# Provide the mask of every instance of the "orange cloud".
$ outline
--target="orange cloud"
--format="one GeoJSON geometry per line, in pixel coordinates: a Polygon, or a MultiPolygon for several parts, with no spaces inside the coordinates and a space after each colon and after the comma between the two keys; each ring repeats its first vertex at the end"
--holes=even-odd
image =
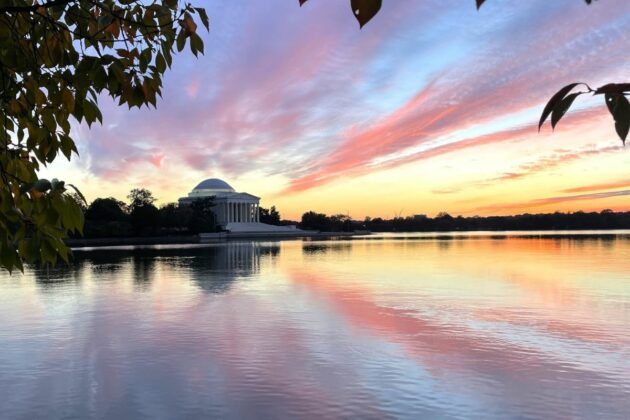
{"type": "Polygon", "coordinates": [[[630,180],[626,179],[614,182],[597,184],[589,185],[578,187],[571,188],[563,190],[563,192],[572,193],[592,192],[595,191],[610,190],[620,188],[626,188],[630,187],[630,180]]]}

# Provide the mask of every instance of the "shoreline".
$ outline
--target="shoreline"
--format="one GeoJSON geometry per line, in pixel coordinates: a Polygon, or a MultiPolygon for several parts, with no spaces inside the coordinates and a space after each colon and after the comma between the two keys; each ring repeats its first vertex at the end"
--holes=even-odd
{"type": "Polygon", "coordinates": [[[448,238],[455,239],[466,234],[484,236],[546,236],[550,237],[556,234],[560,236],[595,236],[630,235],[630,230],[620,229],[534,229],[530,230],[496,230],[432,231],[367,232],[363,231],[351,232],[302,232],[294,234],[278,233],[228,233],[224,232],[193,235],[158,236],[148,237],[118,237],[96,238],[71,238],[65,240],[66,245],[72,248],[93,247],[159,245],[196,244],[228,242],[232,240],[262,240],[320,239],[363,237],[372,237],[376,235],[385,235],[382,239],[386,239],[389,234],[393,237],[400,235],[417,235],[429,238],[448,238]]]}
{"type": "Polygon", "coordinates": [[[134,245],[152,245],[193,244],[220,242],[226,242],[232,240],[250,239],[253,240],[279,240],[312,238],[323,239],[327,238],[348,237],[370,234],[366,232],[301,232],[293,234],[289,233],[234,233],[218,232],[220,233],[208,233],[196,235],[159,236],[145,237],[118,237],[96,238],[71,238],[64,241],[66,245],[72,248],[89,247],[100,247],[134,245]]]}

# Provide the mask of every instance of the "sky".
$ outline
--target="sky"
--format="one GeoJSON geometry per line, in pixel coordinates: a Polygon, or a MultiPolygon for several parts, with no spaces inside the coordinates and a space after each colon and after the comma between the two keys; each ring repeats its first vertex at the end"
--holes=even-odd
{"type": "Polygon", "coordinates": [[[491,215],[562,211],[630,210],[630,153],[616,136],[613,122],[601,98],[582,97],[554,131],[536,128],[543,105],[561,86],[579,81],[595,86],[626,80],[630,63],[630,3],[626,0],[606,0],[587,7],[582,0],[490,0],[477,12],[473,0],[384,0],[381,12],[361,30],[345,0],[310,0],[301,8],[296,0],[197,0],[194,5],[205,7],[212,23],[209,32],[201,31],[206,54],[196,59],[188,50],[175,56],[157,109],[119,107],[106,96],[100,100],[104,124],[72,126],[80,154],[69,162],[61,158],[41,174],[74,183],[89,199],[111,196],[124,200],[130,188],[149,188],[163,205],[185,195],[205,178],[223,178],[237,190],[260,196],[262,207],[276,206],[284,218],[298,220],[305,211],[348,214],[354,218],[407,216],[416,214],[491,215]]]}

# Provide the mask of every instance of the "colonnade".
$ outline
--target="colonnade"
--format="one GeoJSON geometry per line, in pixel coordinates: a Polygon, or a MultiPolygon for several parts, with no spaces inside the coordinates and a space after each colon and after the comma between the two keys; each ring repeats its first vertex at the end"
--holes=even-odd
{"type": "Polygon", "coordinates": [[[227,218],[227,223],[254,223],[259,222],[259,208],[258,204],[241,202],[226,202],[225,214],[227,218]]]}

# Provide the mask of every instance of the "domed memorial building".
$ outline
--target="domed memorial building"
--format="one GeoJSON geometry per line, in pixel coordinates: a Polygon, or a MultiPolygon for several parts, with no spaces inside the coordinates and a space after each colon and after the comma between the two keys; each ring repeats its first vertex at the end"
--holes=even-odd
{"type": "Polygon", "coordinates": [[[223,229],[232,233],[286,234],[300,231],[293,226],[276,226],[260,223],[259,218],[259,206],[260,198],[251,194],[243,192],[236,192],[234,188],[224,181],[216,178],[210,178],[201,182],[185,197],[179,199],[180,206],[189,204],[196,200],[212,197],[215,205],[212,209],[216,217],[217,223],[223,229]]]}
{"type": "Polygon", "coordinates": [[[241,192],[236,192],[229,184],[222,180],[213,178],[200,182],[187,196],[179,199],[179,204],[189,204],[198,199],[214,197],[215,208],[212,209],[216,216],[218,224],[225,228],[231,223],[255,223],[259,221],[258,212],[260,198],[250,194],[241,192]]]}

